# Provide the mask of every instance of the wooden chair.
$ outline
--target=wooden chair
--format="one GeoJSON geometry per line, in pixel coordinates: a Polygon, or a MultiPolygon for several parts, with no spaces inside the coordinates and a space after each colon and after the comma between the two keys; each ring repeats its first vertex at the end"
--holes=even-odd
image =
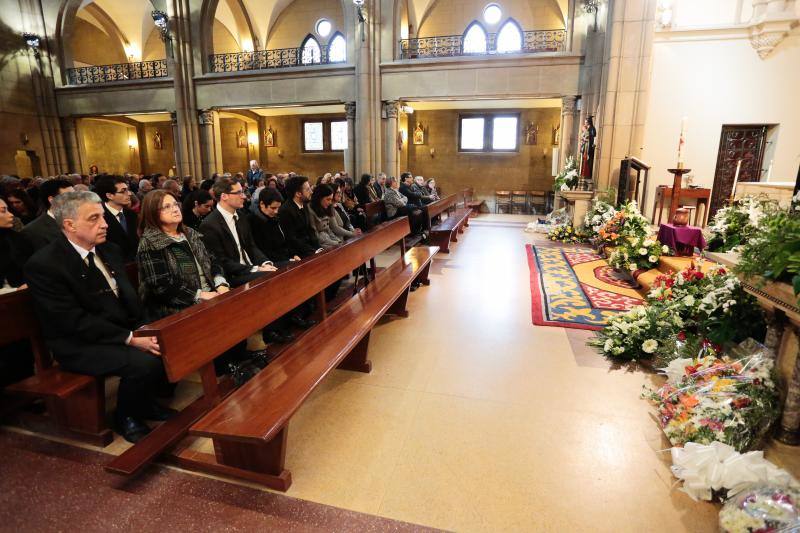
{"type": "Polygon", "coordinates": [[[495,213],[501,213],[505,209],[506,214],[510,212],[511,200],[511,192],[506,190],[499,190],[495,192],[495,213]]]}
{"type": "Polygon", "coordinates": [[[516,214],[526,214],[529,212],[528,195],[527,191],[516,190],[511,192],[510,205],[509,213],[516,214]]]}
{"type": "Polygon", "coordinates": [[[530,213],[535,214],[541,214],[537,211],[537,207],[541,209],[541,213],[547,212],[547,202],[546,195],[545,191],[530,191],[529,195],[529,199],[530,213]]]}

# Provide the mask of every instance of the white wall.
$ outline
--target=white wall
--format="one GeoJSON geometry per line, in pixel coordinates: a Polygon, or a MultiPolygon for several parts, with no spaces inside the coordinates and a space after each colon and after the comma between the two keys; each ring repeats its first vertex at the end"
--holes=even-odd
{"type": "Polygon", "coordinates": [[[722,124],[779,124],[775,148],[772,181],[795,181],[800,163],[800,39],[796,29],[795,34],[786,39],[764,60],[759,58],[746,36],[740,31],[739,37],[714,40],[722,32],[657,32],[653,48],[652,74],[644,139],[643,159],[652,165],[648,195],[648,214],[651,209],[655,185],[671,183],[672,177],[665,169],[674,168],[677,158],[677,147],[681,118],[688,117],[686,164],[694,173],[694,183],[710,187],[713,181],[722,124]]]}

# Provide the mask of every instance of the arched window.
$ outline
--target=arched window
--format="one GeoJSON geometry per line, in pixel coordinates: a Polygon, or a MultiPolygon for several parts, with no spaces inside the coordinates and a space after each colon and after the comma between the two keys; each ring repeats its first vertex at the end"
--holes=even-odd
{"type": "Polygon", "coordinates": [[[328,61],[331,63],[346,62],[346,41],[344,37],[341,33],[337,32],[330,41],[328,47],[328,61]]]}
{"type": "Polygon", "coordinates": [[[523,36],[519,26],[513,19],[508,19],[502,26],[497,35],[496,48],[498,53],[504,53],[517,52],[522,50],[523,36]]]}
{"type": "Polygon", "coordinates": [[[321,62],[321,49],[319,44],[315,37],[308,35],[301,45],[301,64],[304,65],[319,63],[321,62]]]}
{"type": "Polygon", "coordinates": [[[463,54],[485,54],[487,50],[487,34],[483,27],[476,21],[473,21],[468,27],[463,36],[462,45],[463,54]]]}

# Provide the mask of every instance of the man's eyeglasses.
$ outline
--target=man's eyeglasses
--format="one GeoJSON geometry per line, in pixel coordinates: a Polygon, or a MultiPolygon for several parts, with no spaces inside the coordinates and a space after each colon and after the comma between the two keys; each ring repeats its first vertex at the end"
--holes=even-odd
{"type": "Polygon", "coordinates": [[[242,190],[236,191],[232,191],[226,194],[237,196],[243,196],[245,193],[243,189],[242,190]]]}

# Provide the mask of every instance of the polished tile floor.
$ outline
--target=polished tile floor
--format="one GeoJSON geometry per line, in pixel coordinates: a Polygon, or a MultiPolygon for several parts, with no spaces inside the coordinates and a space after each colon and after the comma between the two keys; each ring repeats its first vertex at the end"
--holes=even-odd
{"type": "MultiPolygon", "coordinates": [[[[542,238],[522,231],[530,216],[489,215],[476,218],[447,255],[437,256],[431,272],[431,285],[410,294],[408,319],[385,319],[372,333],[369,355],[374,367],[371,375],[336,370],[314,393],[291,422],[286,463],[294,478],[287,496],[441,529],[460,531],[546,531],[637,532],[716,531],[716,505],[695,502],[675,488],[664,449],[668,447],[640,394],[643,386],[652,386],[657,380],[648,372],[617,369],[584,346],[590,332],[532,326],[528,268],[524,245],[542,238]]],[[[768,456],[798,475],[800,466],[796,451],[773,446],[768,456]]],[[[116,442],[111,452],[125,446],[116,442]]]]}

